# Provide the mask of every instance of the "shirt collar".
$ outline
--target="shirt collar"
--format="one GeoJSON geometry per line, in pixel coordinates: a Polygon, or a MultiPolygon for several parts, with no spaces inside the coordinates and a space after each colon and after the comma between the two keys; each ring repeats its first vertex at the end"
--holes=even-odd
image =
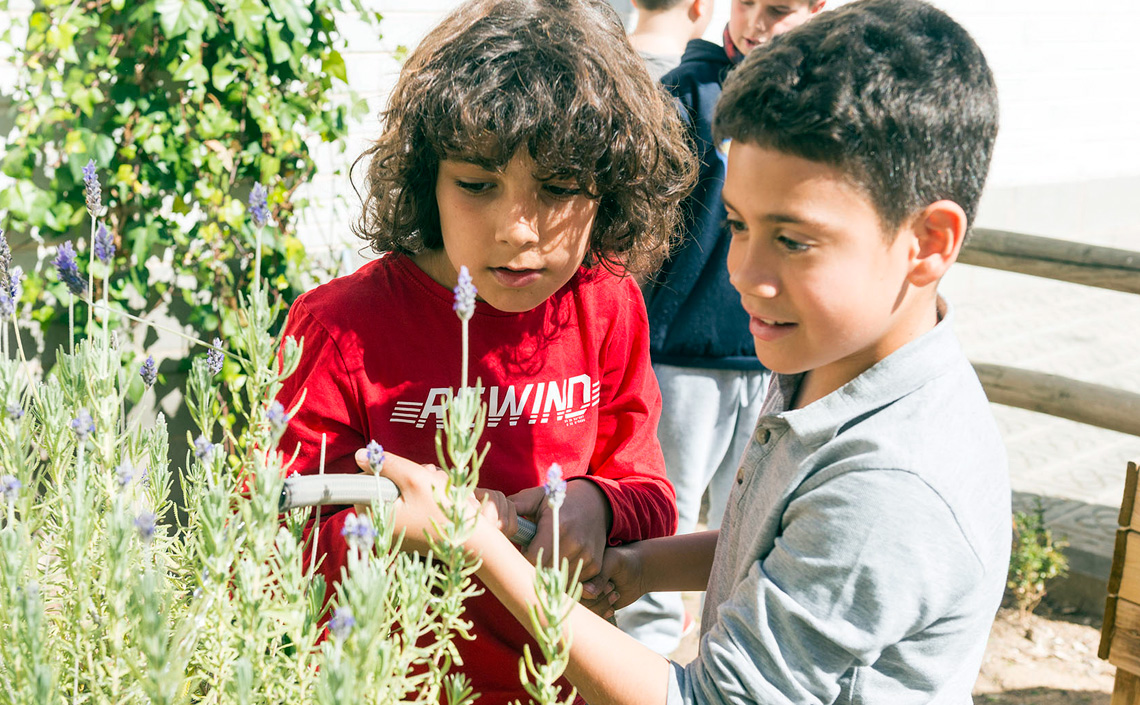
{"type": "Polygon", "coordinates": [[[852,420],[885,406],[911,393],[962,362],[963,356],[952,328],[952,308],[940,296],[937,302],[938,322],[934,328],[900,348],[837,390],[801,409],[787,410],[804,375],[776,375],[760,421],[761,425],[787,425],[807,447],[818,447],[836,436],[840,428],[852,420]]]}
{"type": "Polygon", "coordinates": [[[723,46],[726,54],[733,65],[738,64],[746,57],[733,42],[730,33],[728,24],[726,24],[723,34],[723,46]]]}

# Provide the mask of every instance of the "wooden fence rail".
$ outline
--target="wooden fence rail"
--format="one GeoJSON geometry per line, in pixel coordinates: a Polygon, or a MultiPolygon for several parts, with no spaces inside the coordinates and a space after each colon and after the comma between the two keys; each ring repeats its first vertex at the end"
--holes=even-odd
{"type": "MultiPolygon", "coordinates": [[[[961,251],[959,261],[963,263],[1130,293],[1140,294],[1140,252],[1098,246],[997,230],[979,228],[974,231],[968,243],[961,251]]],[[[1044,373],[993,364],[975,362],[974,367],[991,402],[1039,412],[1133,435],[1140,436],[1140,394],[1044,373]]]]}
{"type": "Polygon", "coordinates": [[[1140,294],[1140,252],[1092,245],[990,229],[979,228],[974,230],[966,246],[962,249],[958,262],[1130,293],[1140,294]]]}

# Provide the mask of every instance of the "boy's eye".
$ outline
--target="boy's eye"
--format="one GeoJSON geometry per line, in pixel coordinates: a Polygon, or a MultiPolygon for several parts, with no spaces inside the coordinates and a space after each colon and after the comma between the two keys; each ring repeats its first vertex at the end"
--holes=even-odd
{"type": "Polygon", "coordinates": [[[787,7],[769,7],[768,10],[770,14],[774,16],[781,17],[791,14],[792,9],[787,7]]]}
{"type": "Polygon", "coordinates": [[[481,181],[472,181],[456,180],[456,185],[461,189],[470,193],[475,194],[483,193],[491,189],[495,185],[491,182],[481,181]]]}
{"type": "Polygon", "coordinates": [[[745,232],[747,228],[744,222],[729,218],[724,221],[725,226],[733,234],[745,232]]]}
{"type": "Polygon", "coordinates": [[[786,250],[789,252],[802,252],[810,249],[810,246],[806,244],[793,239],[785,235],[779,235],[776,239],[779,244],[786,250]]]}

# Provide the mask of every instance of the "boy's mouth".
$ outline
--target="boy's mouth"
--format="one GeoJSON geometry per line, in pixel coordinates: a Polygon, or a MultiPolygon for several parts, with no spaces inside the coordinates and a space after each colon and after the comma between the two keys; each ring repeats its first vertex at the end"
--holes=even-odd
{"type": "Polygon", "coordinates": [[[756,338],[766,341],[772,341],[782,337],[790,333],[796,328],[797,324],[792,322],[785,322],[755,316],[751,316],[750,321],[750,332],[756,338]]]}
{"type": "Polygon", "coordinates": [[[500,285],[510,288],[523,288],[535,282],[541,275],[541,270],[537,269],[517,269],[506,267],[493,267],[490,271],[500,285]]]}

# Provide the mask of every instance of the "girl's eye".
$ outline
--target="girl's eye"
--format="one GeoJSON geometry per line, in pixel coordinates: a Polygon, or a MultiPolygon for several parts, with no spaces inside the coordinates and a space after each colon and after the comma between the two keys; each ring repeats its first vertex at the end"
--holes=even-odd
{"type": "Polygon", "coordinates": [[[456,180],[456,185],[463,190],[473,194],[481,194],[493,188],[494,184],[490,182],[478,181],[470,181],[456,180]]]}
{"type": "Polygon", "coordinates": [[[802,252],[810,249],[810,246],[806,244],[790,238],[785,235],[777,235],[777,241],[783,248],[789,252],[802,252]]]}
{"type": "Polygon", "coordinates": [[[581,194],[581,189],[576,186],[565,185],[561,185],[550,183],[546,183],[543,188],[551,195],[557,198],[569,198],[581,194]]]}

